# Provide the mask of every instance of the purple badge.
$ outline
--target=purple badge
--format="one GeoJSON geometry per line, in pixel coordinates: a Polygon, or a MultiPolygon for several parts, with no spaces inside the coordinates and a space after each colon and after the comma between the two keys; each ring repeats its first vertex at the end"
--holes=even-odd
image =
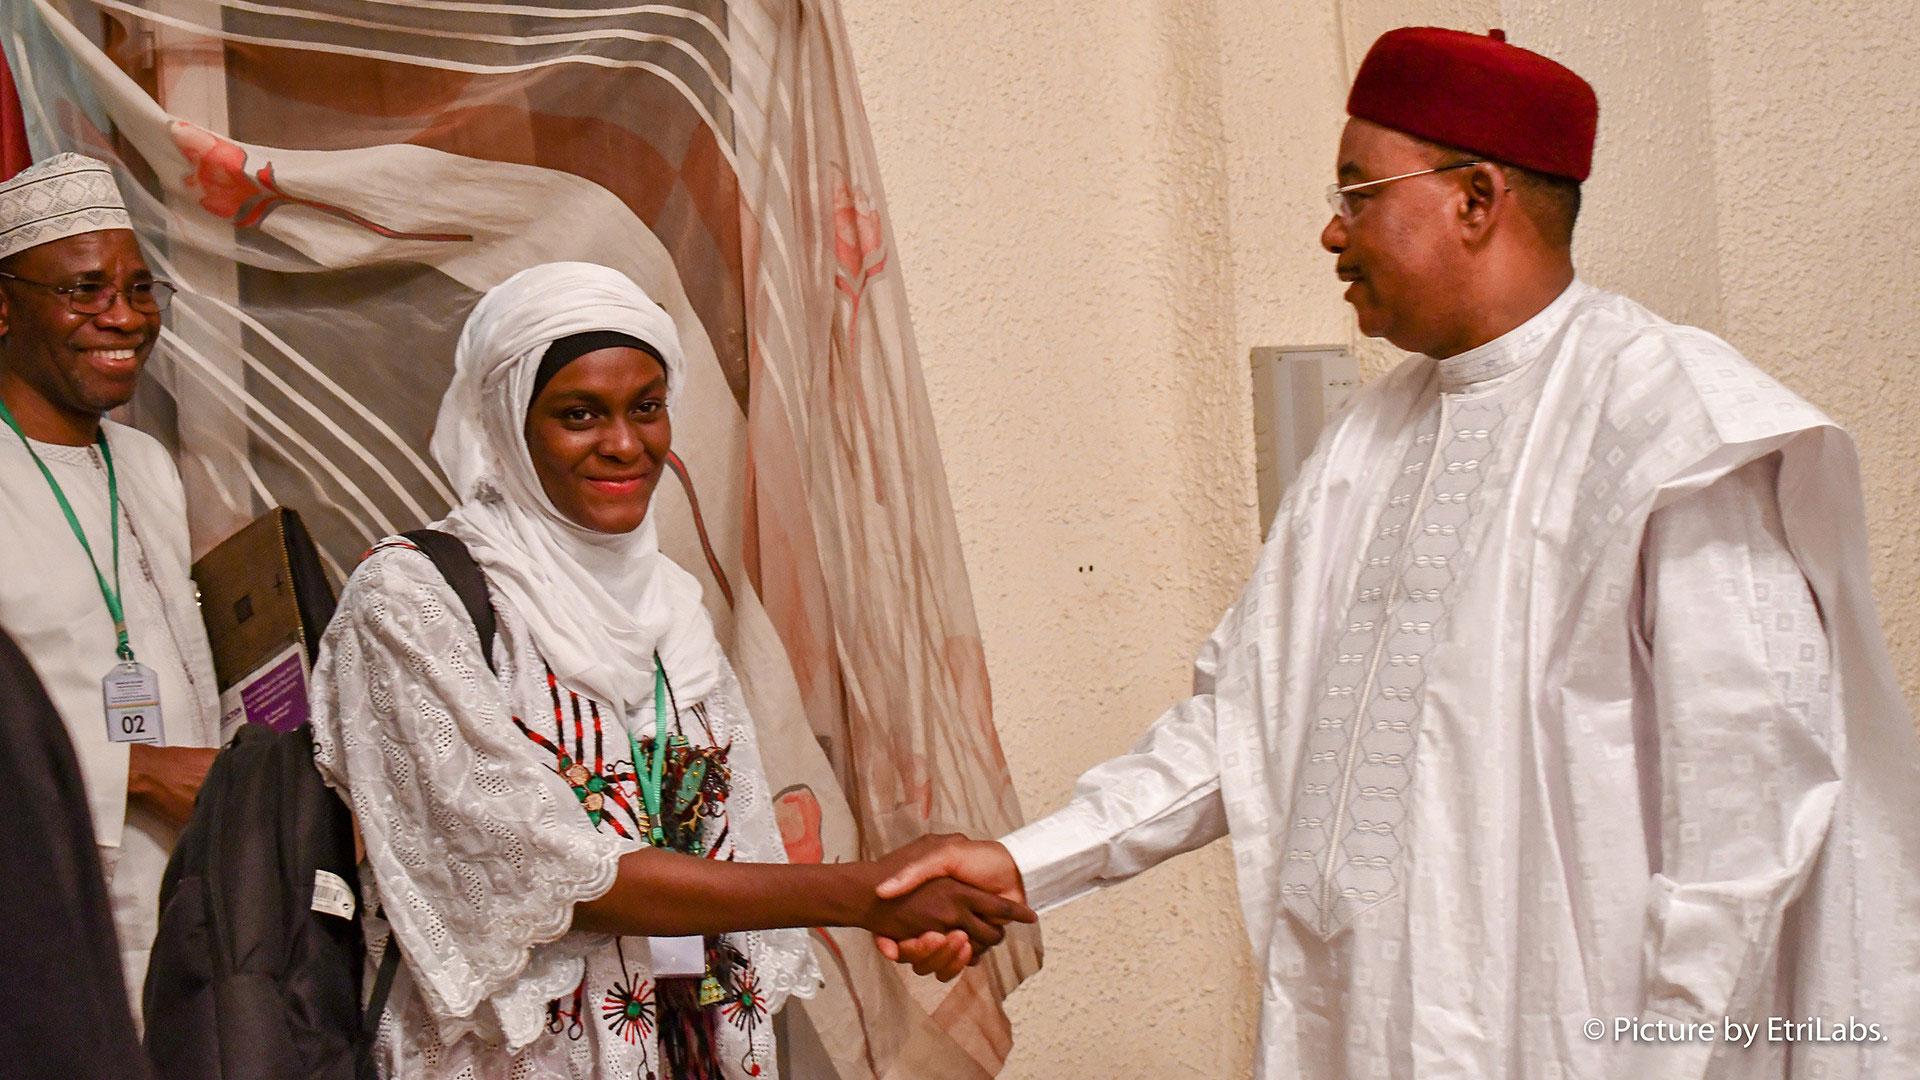
{"type": "Polygon", "coordinates": [[[281,662],[249,679],[241,689],[241,701],[247,721],[279,731],[291,731],[309,720],[309,708],[305,675],[300,654],[294,649],[281,662]]]}

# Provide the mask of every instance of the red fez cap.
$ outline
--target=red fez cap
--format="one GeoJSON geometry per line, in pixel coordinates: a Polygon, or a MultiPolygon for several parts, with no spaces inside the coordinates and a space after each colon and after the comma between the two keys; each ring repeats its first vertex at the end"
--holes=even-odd
{"type": "Polygon", "coordinates": [[[1415,136],[1542,173],[1581,181],[1590,175],[1599,103],[1591,86],[1570,69],[1542,55],[1507,43],[1499,30],[1483,36],[1432,26],[1390,30],[1375,42],[1357,72],[1348,102],[1348,114],[1415,136]]]}

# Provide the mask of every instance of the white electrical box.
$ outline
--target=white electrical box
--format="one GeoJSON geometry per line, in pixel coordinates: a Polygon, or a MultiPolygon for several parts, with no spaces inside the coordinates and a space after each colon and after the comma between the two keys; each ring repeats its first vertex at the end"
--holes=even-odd
{"type": "Polygon", "coordinates": [[[1256,468],[1262,537],[1269,530],[1279,502],[1313,448],[1327,420],[1346,402],[1359,385],[1358,364],[1345,346],[1255,347],[1250,356],[1254,406],[1256,468]]]}

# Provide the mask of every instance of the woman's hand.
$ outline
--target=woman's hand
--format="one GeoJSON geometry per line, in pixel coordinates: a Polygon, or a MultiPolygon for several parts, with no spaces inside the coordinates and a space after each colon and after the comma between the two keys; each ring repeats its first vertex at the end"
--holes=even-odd
{"type": "MultiPolygon", "coordinates": [[[[901,846],[878,863],[887,877],[875,891],[883,900],[903,896],[931,881],[947,876],[984,889],[1025,908],[1024,884],[1018,869],[1004,847],[994,841],[977,841],[960,834],[929,835],[901,846]]],[[[887,959],[910,965],[917,974],[935,974],[942,981],[950,981],[985,955],[986,949],[962,931],[933,929],[914,937],[876,936],[876,946],[887,959]]]]}
{"type": "Polygon", "coordinates": [[[1036,922],[1037,916],[1023,904],[946,877],[925,882],[904,895],[889,899],[876,898],[864,927],[880,938],[897,941],[917,938],[926,933],[964,932],[975,954],[997,945],[1005,936],[1004,928],[1008,922],[1036,922]]]}
{"type": "Polygon", "coordinates": [[[942,877],[886,898],[879,895],[882,882],[904,865],[890,860],[819,865],[762,864],[721,861],[645,847],[622,856],[616,881],[605,895],[575,905],[574,930],[627,936],[713,934],[779,927],[812,926],[857,926],[875,933],[915,940],[925,931],[954,932],[966,950],[979,940],[981,950],[1002,939],[1007,921],[1034,921],[1036,916],[1021,902],[942,877]]]}

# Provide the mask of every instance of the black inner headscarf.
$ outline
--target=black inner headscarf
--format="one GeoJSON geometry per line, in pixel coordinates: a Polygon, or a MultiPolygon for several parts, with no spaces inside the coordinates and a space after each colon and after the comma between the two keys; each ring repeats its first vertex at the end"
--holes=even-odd
{"type": "Polygon", "coordinates": [[[544,387],[569,363],[583,355],[608,348],[625,347],[638,350],[654,358],[665,372],[667,363],[655,347],[631,335],[619,331],[597,330],[572,334],[555,340],[547,348],[534,379],[531,400],[537,400],[544,387]]]}

